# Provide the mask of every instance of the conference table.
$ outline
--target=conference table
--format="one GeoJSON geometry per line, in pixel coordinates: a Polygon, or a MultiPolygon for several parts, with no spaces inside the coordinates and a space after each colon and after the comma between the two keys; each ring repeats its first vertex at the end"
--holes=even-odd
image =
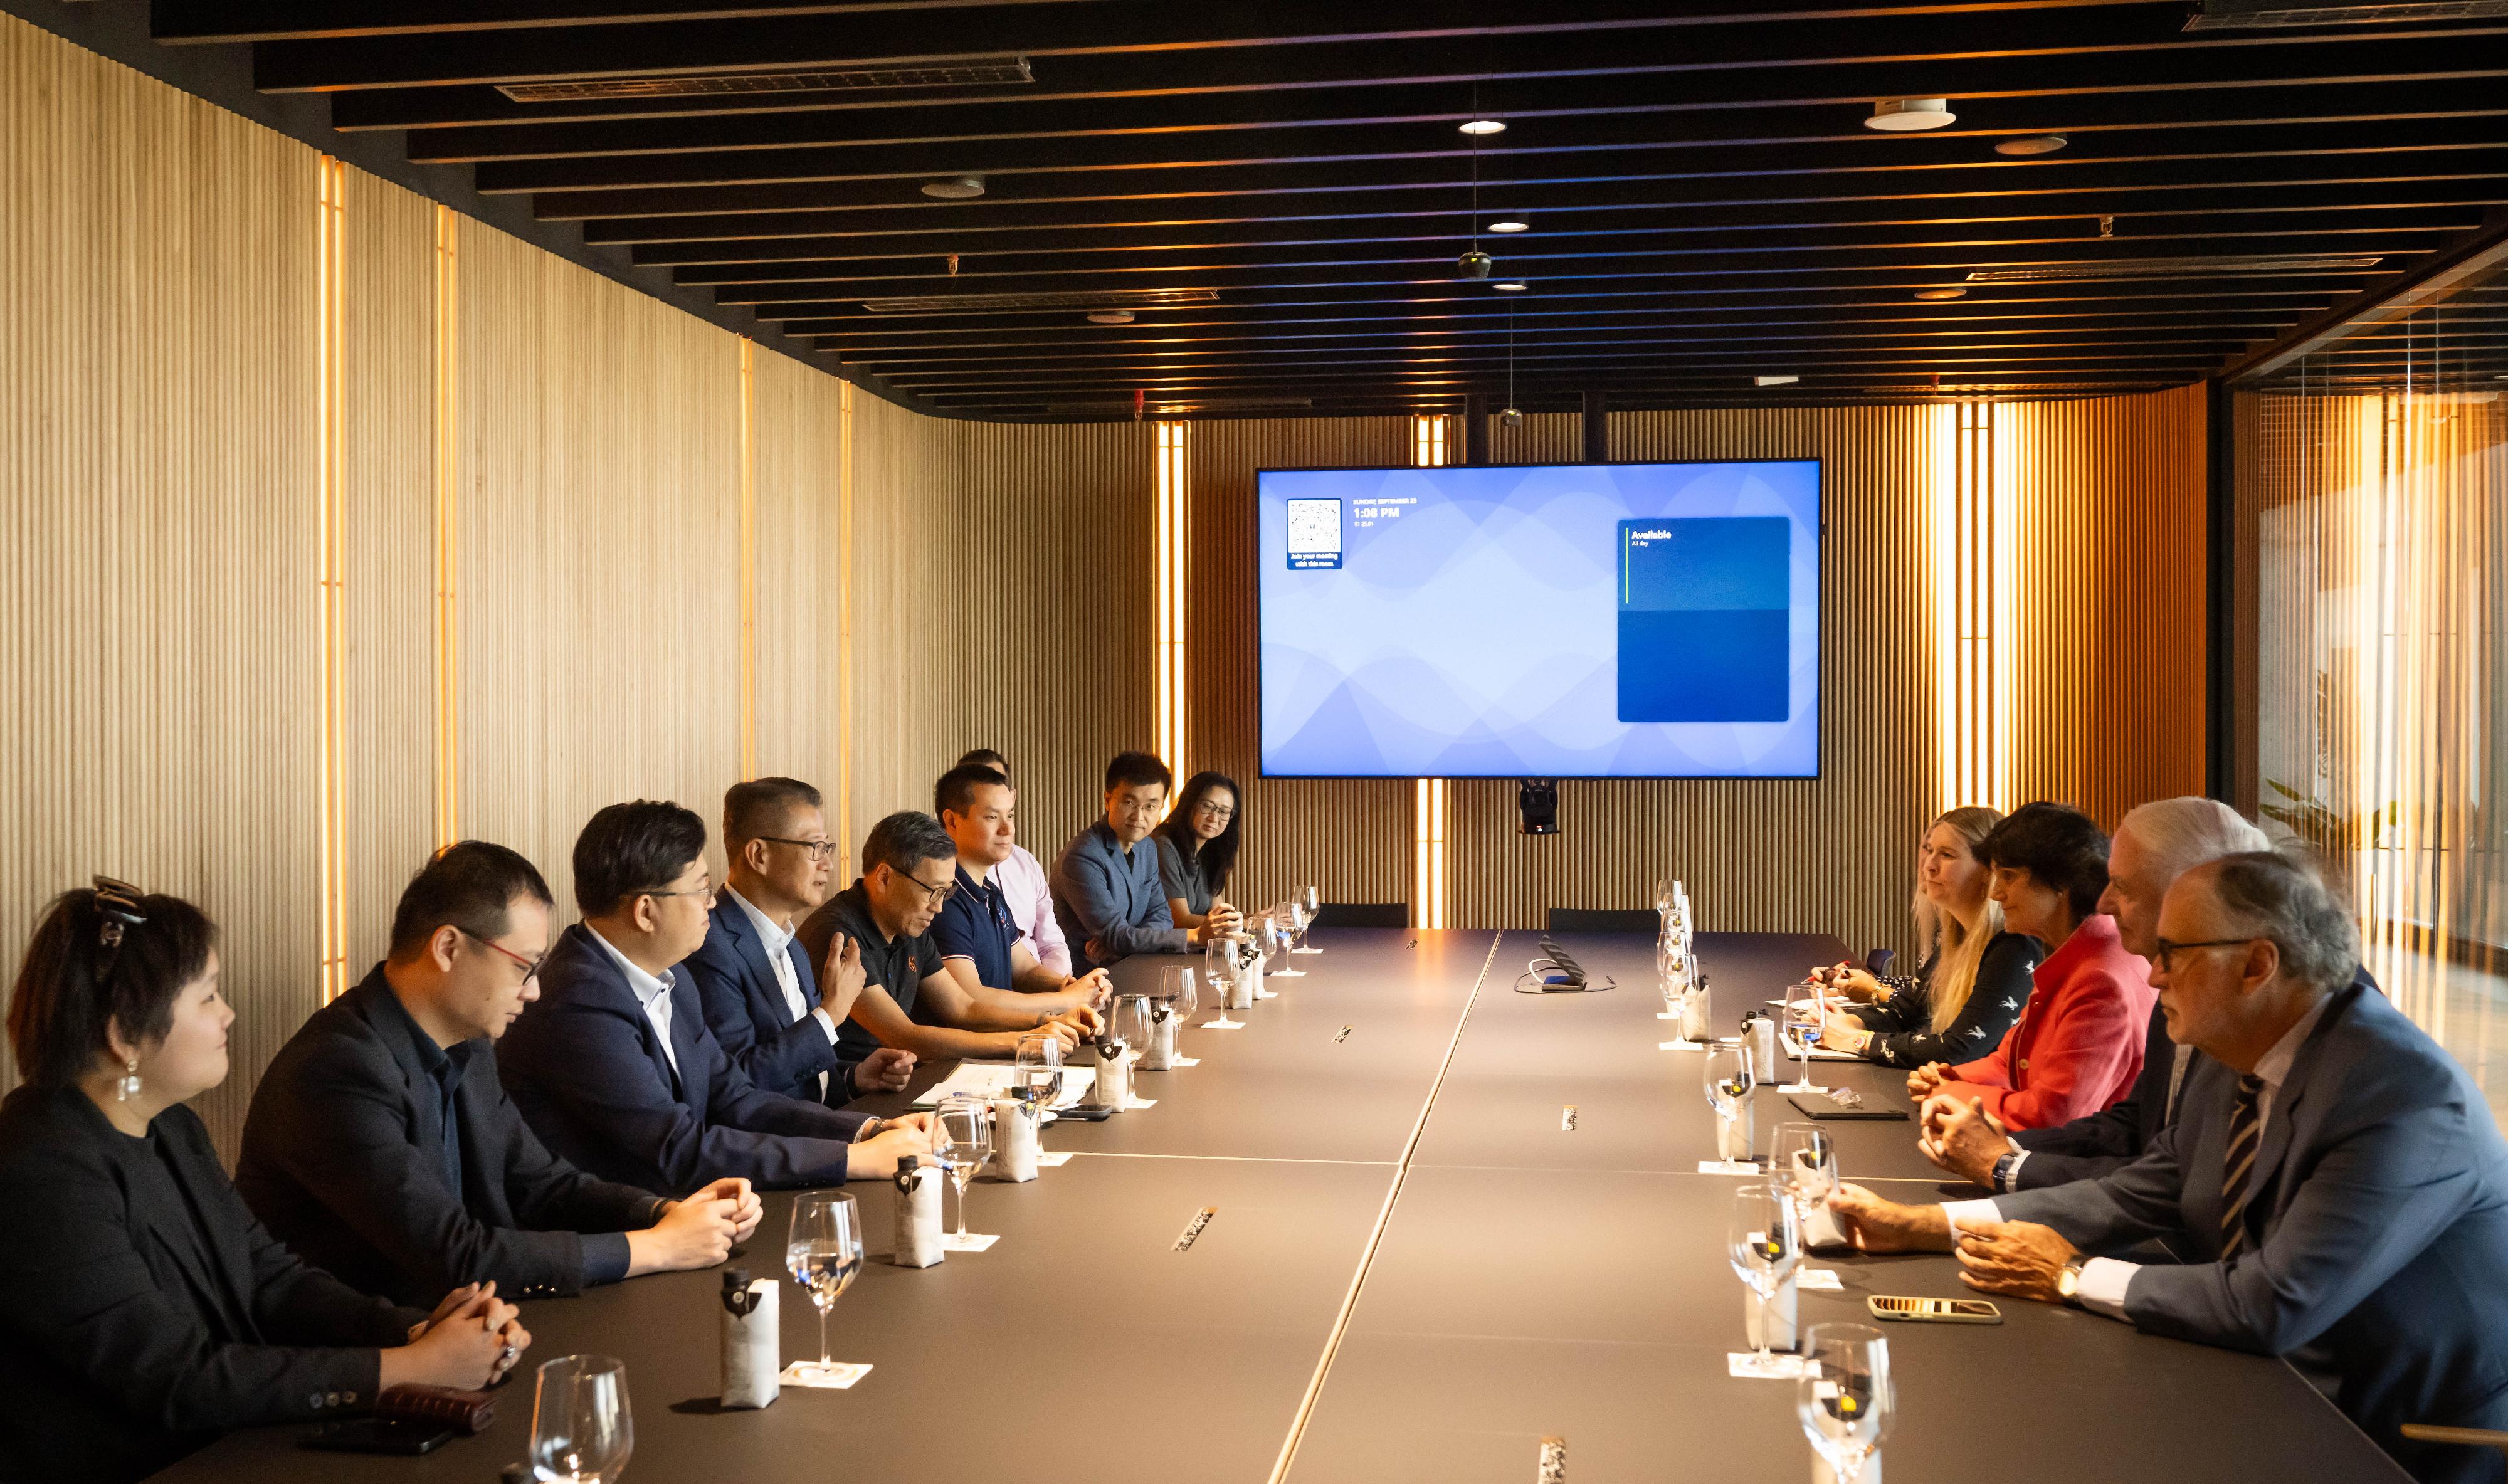
{"type": "MultiPolygon", "coordinates": [[[[1682,1478],[1806,1484],[1813,1466],[1788,1382],[1731,1378],[1725,1356],[1743,1349],[1743,1291],[1723,1253],[1735,1176],[1700,1172],[1715,1149],[1699,1053],[1671,1050],[1644,937],[1563,936],[1559,941],[1614,988],[1587,993],[1519,993],[1531,932],[1319,929],[1277,993],[1215,1030],[1206,1006],[1178,1043],[1197,1065],[1137,1075],[1134,1094],[1155,1104],[1097,1123],[1055,1121],[1043,1142],[1069,1160],[1019,1185],[979,1178],[968,1195],[969,1228],[999,1243],[918,1271],[892,1264],[892,1186],[856,1183],[871,1257],[832,1314],[833,1357],[874,1367],[849,1391],[787,1390],[763,1411],[719,1410],[719,1272],[663,1274],[525,1308],[536,1343],[488,1431],[413,1460],[303,1451],[298,1428],[247,1428],[161,1474],[173,1481],[485,1481],[527,1453],[531,1363],[576,1352],[622,1358],[635,1409],[633,1479],[727,1481],[1031,1479],[1215,1484],[1529,1484],[1548,1438],[1564,1444],[1566,1481],[1682,1478]]],[[[2080,1311],[2005,1299],[2003,1325],[1891,1325],[1899,1410],[1882,1457],[1896,1484],[2281,1479],[2400,1481],[2407,1475],[2282,1361],[2153,1337],[2080,1311]]],[[[1695,950],[1714,983],[1718,1030],[1844,947],[1828,936],[1705,933],[1695,950]]],[[[1868,1294],[1967,1295],[1947,1255],[1806,1259],[1840,1276],[1843,1292],[1801,1292],[1800,1323],[1865,1318],[1868,1294]]],[[[1904,1200],[1964,1194],[1916,1153],[1909,1122],[1833,1122],[1844,1178],[1904,1200]]],[[[1902,1073],[1843,1061],[1815,1064],[1813,1080],[1906,1109],[1902,1073]]],[[[769,1194],[763,1223],[732,1264],[777,1277],[790,1195],[769,1194]]],[[[780,1295],[785,1359],[816,1356],[817,1313],[789,1281],[780,1295]]],[[[1758,1150],[1794,1111],[1765,1087],[1754,1093],[1758,1150]]],[[[924,1066],[910,1091],[857,1105],[893,1114],[948,1069],[924,1066]]],[[[1117,989],[1143,988],[1169,958],[1117,964],[1117,989]]]]}

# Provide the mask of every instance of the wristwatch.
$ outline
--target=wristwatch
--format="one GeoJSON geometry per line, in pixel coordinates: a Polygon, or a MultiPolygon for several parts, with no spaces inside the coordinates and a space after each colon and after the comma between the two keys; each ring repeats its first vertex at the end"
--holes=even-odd
{"type": "Polygon", "coordinates": [[[2062,1302],[2068,1307],[2081,1308],[2080,1289],[2084,1267],[2087,1259],[2078,1254],[2067,1262],[2057,1277],[2057,1292],[2062,1302]]]}
{"type": "Polygon", "coordinates": [[[2008,1152],[1998,1157],[1990,1171],[1990,1187],[1999,1192],[2009,1193],[2010,1189],[2010,1176],[2012,1167],[2018,1158],[2017,1152],[2008,1152]]]}

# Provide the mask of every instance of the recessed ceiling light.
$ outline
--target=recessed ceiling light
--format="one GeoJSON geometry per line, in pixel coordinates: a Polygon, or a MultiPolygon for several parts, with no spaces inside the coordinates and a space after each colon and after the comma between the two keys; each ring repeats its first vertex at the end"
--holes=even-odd
{"type": "Polygon", "coordinates": [[[1516,280],[1501,280],[1494,282],[1491,286],[1495,290],[1509,292],[1517,292],[1526,291],[1529,285],[1525,282],[1516,280]]]}
{"type": "Polygon", "coordinates": [[[1508,234],[1529,231],[1529,223],[1515,219],[1502,219],[1488,223],[1486,229],[1492,233],[1508,234]]]}
{"type": "Polygon", "coordinates": [[[1798,375],[1760,375],[1753,377],[1753,385],[1761,388],[1788,385],[1798,383],[1800,379],[1798,375]]]}
{"type": "Polygon", "coordinates": [[[1466,121],[1458,126],[1460,131],[1472,135],[1490,135],[1503,132],[1508,127],[1503,121],[1493,119],[1482,118],[1466,121]]]}
{"type": "Polygon", "coordinates": [[[1135,316],[1132,311],[1120,309],[1092,312],[1087,316],[1089,321],[1101,324],[1127,324],[1133,322],[1135,316]]]}
{"type": "Polygon", "coordinates": [[[1955,122],[1957,116],[1948,110],[1946,98],[1900,98],[1880,100],[1875,103],[1872,115],[1863,122],[1865,128],[1885,131],[1913,131],[1943,128],[1955,122]]]}
{"type": "Polygon", "coordinates": [[[1959,287],[1943,287],[1916,291],[1914,295],[1915,299],[1933,301],[1956,299],[1965,296],[1967,289],[1959,287]]]}
{"type": "Polygon", "coordinates": [[[2062,135],[2047,134],[2013,138],[2001,141],[1993,146],[1995,153],[2007,156],[2036,156],[2053,153],[2066,147],[2069,141],[2062,135]]]}
{"type": "Polygon", "coordinates": [[[982,177],[973,174],[941,178],[924,183],[920,188],[922,194],[932,198],[947,200],[962,200],[977,198],[985,195],[986,187],[982,177]]]}

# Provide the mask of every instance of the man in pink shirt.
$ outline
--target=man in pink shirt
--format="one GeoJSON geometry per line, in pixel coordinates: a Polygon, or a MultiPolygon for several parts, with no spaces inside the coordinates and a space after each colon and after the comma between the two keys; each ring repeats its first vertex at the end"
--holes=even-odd
{"type": "MultiPolygon", "coordinates": [[[[1072,961],[1066,939],[1056,918],[1046,871],[1025,847],[1014,844],[1009,857],[991,868],[991,878],[1000,885],[1014,922],[1034,951],[1041,966],[1066,978],[1072,974],[1072,961]]],[[[967,752],[955,765],[977,764],[993,768],[1015,780],[1003,754],[988,748],[967,752]]]]}

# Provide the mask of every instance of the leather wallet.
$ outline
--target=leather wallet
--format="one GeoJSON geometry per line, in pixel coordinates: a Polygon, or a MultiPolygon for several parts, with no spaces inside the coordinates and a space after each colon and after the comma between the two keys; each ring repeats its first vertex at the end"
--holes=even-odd
{"type": "Polygon", "coordinates": [[[384,1390],[377,1399],[376,1416],[385,1420],[436,1426],[474,1435],[486,1429],[494,1420],[497,1399],[492,1392],[408,1383],[384,1390]]]}

